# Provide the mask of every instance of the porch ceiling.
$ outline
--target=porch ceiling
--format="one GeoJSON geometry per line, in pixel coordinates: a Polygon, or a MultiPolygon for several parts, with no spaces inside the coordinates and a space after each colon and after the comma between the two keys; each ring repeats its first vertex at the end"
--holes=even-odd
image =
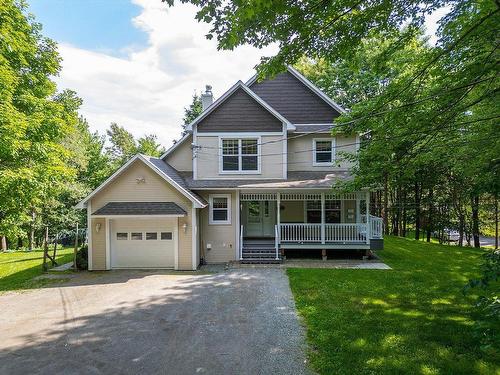
{"type": "Polygon", "coordinates": [[[336,182],[341,181],[352,180],[352,175],[347,171],[328,172],[306,171],[289,171],[287,180],[271,179],[260,179],[256,180],[242,179],[224,179],[202,180],[193,180],[192,172],[181,172],[183,178],[190,189],[234,188],[245,189],[304,189],[331,188],[336,182]]]}

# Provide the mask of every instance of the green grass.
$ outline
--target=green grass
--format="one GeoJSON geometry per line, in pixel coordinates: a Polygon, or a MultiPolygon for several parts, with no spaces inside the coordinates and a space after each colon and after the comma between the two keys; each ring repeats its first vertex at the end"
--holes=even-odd
{"type": "Polygon", "coordinates": [[[288,274],[298,310],[306,326],[309,345],[309,358],[312,368],[322,374],[500,374],[499,359],[481,354],[472,333],[472,306],[477,296],[471,295],[463,296],[462,289],[469,279],[478,275],[482,250],[424,243],[402,238],[386,237],[385,248],[379,255],[394,270],[301,269],[288,269],[288,274]]]}
{"type": "MultiPolygon", "coordinates": [[[[42,275],[43,250],[34,250],[30,252],[26,251],[19,251],[0,253],[0,293],[10,291],[40,287],[50,281],[48,280],[33,280],[37,276],[42,275]]],[[[73,248],[65,248],[57,251],[56,261],[61,264],[73,261],[73,248]]]]}

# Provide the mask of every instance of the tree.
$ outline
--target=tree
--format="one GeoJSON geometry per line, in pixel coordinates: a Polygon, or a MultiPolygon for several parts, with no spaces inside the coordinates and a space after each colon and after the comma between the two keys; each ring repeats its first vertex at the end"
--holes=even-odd
{"type": "Polygon", "coordinates": [[[107,152],[115,168],[116,168],[122,165],[129,159],[136,154],[139,153],[157,157],[161,156],[166,151],[157,141],[157,137],[154,135],[147,135],[136,140],[133,135],[124,128],[115,123],[112,123],[107,133],[111,146],[107,147],[107,152]]]}
{"type": "Polygon", "coordinates": [[[42,205],[60,185],[64,181],[71,180],[75,175],[75,171],[69,162],[72,154],[64,145],[64,139],[75,130],[76,109],[80,103],[66,93],[56,94],[56,87],[51,77],[58,74],[60,67],[55,43],[41,35],[41,26],[25,14],[25,6],[24,2],[4,1],[0,4],[0,92],[0,237],[23,235],[22,226],[31,222],[32,234],[42,205]]]}
{"type": "Polygon", "coordinates": [[[195,119],[202,113],[202,103],[201,98],[198,94],[194,93],[192,98],[192,102],[188,107],[184,107],[184,114],[182,128],[183,128],[182,135],[183,137],[187,132],[186,127],[195,119]]]}

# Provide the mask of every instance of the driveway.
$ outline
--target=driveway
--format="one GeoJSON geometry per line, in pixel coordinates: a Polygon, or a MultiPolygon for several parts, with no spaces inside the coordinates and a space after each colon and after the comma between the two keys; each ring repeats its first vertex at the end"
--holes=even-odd
{"type": "Polygon", "coordinates": [[[163,272],[131,271],[115,271],[103,273],[82,273],[70,281],[56,287],[0,296],[0,374],[7,374],[171,374],[306,374],[304,334],[298,321],[287,277],[282,269],[239,269],[212,274],[179,274],[163,272]]]}

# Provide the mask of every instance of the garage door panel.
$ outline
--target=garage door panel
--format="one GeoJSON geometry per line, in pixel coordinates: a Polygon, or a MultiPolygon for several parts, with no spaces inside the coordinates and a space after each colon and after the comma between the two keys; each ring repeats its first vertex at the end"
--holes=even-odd
{"type": "Polygon", "coordinates": [[[110,221],[111,225],[111,268],[173,268],[175,263],[175,229],[177,225],[177,218],[162,219],[114,219],[110,221]]]}

